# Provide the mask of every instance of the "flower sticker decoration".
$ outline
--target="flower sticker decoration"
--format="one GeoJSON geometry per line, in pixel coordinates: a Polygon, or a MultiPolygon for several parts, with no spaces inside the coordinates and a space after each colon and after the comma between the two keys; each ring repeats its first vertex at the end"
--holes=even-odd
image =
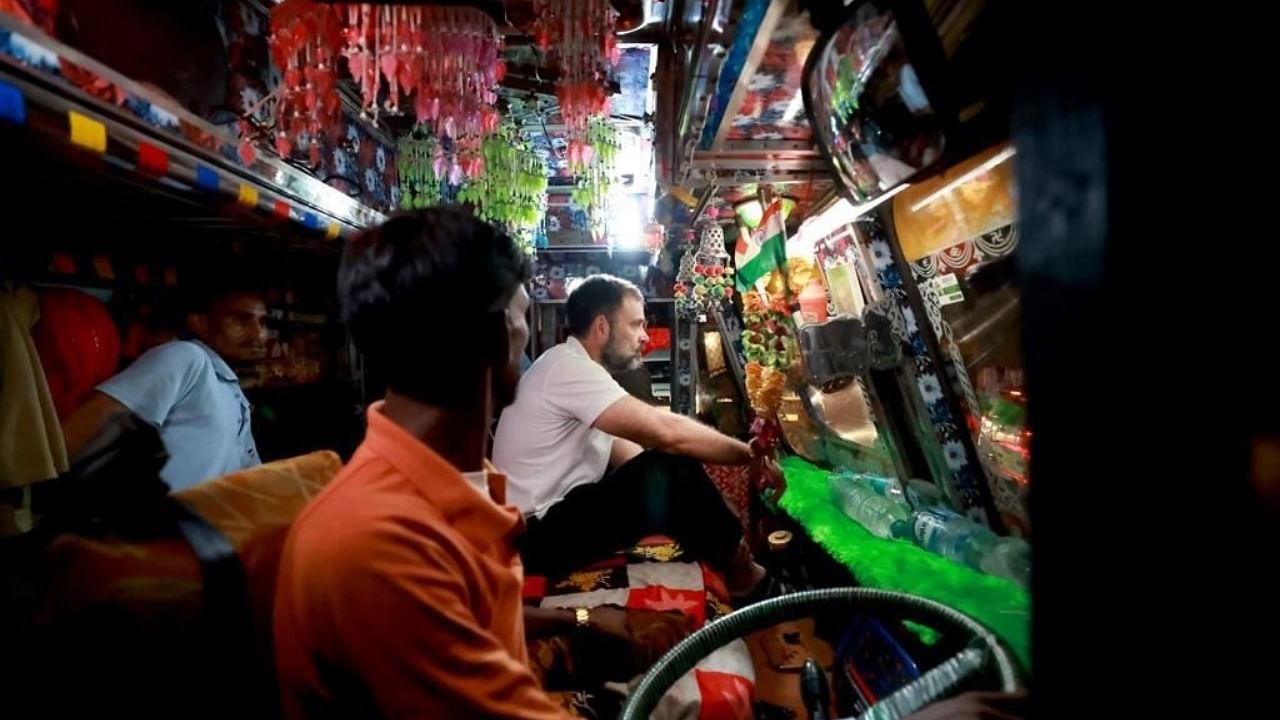
{"type": "Polygon", "coordinates": [[[920,376],[917,380],[917,384],[922,399],[927,406],[933,406],[943,399],[942,389],[936,375],[929,373],[920,376]]]}
{"type": "Polygon", "coordinates": [[[351,158],[345,150],[340,148],[333,150],[333,161],[337,174],[350,177],[352,173],[353,167],[351,158]]]}
{"type": "Polygon", "coordinates": [[[905,326],[905,330],[908,336],[915,335],[919,330],[916,318],[914,312],[911,308],[904,308],[902,312],[905,326]]]}
{"type": "Polygon", "coordinates": [[[966,455],[962,444],[958,440],[953,440],[943,444],[943,452],[948,468],[954,472],[961,470],[965,467],[966,461],[966,455]]]}
{"type": "Polygon", "coordinates": [[[877,271],[885,270],[892,267],[893,261],[891,249],[887,241],[883,240],[875,240],[870,243],[870,249],[874,266],[877,271]]]}

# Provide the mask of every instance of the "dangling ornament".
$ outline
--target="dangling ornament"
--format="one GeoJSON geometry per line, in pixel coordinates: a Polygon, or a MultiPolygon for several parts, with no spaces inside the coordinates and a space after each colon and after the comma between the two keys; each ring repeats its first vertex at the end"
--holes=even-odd
{"type": "Polygon", "coordinates": [[[346,19],[344,54],[350,71],[362,91],[363,110],[376,118],[382,109],[399,113],[402,102],[411,102],[418,123],[427,127],[436,138],[448,137],[454,141],[454,161],[439,174],[447,174],[454,184],[482,173],[481,146],[483,138],[497,131],[500,118],[495,108],[496,89],[506,72],[501,56],[502,42],[493,19],[482,11],[468,7],[420,6],[410,7],[361,4],[346,4],[339,6],[346,19]]]}
{"type": "Polygon", "coordinates": [[[608,80],[610,69],[617,64],[620,54],[615,29],[618,14],[608,0],[534,0],[535,18],[532,29],[536,45],[544,53],[554,55],[560,74],[556,82],[556,92],[561,112],[572,142],[584,135],[589,119],[595,115],[608,115],[608,80]]]}
{"type": "Polygon", "coordinates": [[[402,196],[401,206],[407,209],[424,208],[455,199],[459,187],[449,181],[450,170],[458,161],[445,139],[434,137],[424,128],[419,126],[398,141],[396,159],[402,196]]]}
{"type": "Polygon", "coordinates": [[[704,229],[696,260],[695,273],[702,278],[700,284],[704,289],[704,311],[730,300],[733,295],[733,284],[732,280],[734,271],[729,262],[730,257],[725,248],[725,239],[722,227],[714,222],[715,216],[713,211],[712,222],[704,229]]]}
{"type": "Polygon", "coordinates": [[[678,309],[683,309],[688,316],[701,317],[730,301],[733,296],[733,269],[728,262],[730,258],[724,246],[724,234],[722,228],[714,222],[714,213],[711,221],[703,230],[700,243],[693,244],[693,231],[687,231],[686,238],[688,244],[680,262],[675,288],[678,309]]]}
{"type": "Polygon", "coordinates": [[[570,169],[576,178],[576,184],[571,196],[571,201],[587,215],[594,240],[599,243],[607,233],[609,217],[609,201],[611,188],[616,177],[616,158],[621,148],[618,130],[604,116],[590,117],[584,141],[570,139],[568,151],[570,169]]]}
{"type": "Polygon", "coordinates": [[[755,290],[743,293],[743,311],[744,329],[741,336],[744,355],[748,361],[745,370],[745,381],[749,402],[759,417],[771,417],[778,411],[787,373],[799,355],[791,328],[787,303],[780,299],[771,300],[755,290]]]}
{"type": "MultiPolygon", "coordinates": [[[[319,165],[319,140],[328,130],[337,126],[341,118],[341,106],[337,88],[337,48],[341,46],[342,29],[340,16],[333,6],[302,0],[286,0],[270,10],[270,33],[268,42],[271,60],[282,72],[282,81],[275,94],[278,99],[275,111],[275,148],[282,157],[289,158],[297,151],[306,151],[313,165],[319,165]]],[[[241,161],[252,161],[252,146],[241,149],[241,161]]]]}
{"type": "Polygon", "coordinates": [[[467,7],[423,6],[410,7],[363,4],[338,5],[346,20],[344,53],[350,70],[361,89],[364,109],[376,116],[383,109],[398,113],[401,102],[412,97],[417,120],[443,136],[486,135],[497,130],[496,88],[506,71],[501,58],[502,42],[493,19],[482,11],[467,7]],[[385,97],[384,107],[378,104],[385,97]]]}
{"type": "Polygon", "coordinates": [[[694,318],[699,314],[699,304],[696,298],[695,290],[696,286],[696,249],[693,242],[694,234],[692,230],[686,230],[684,234],[684,244],[673,289],[677,312],[683,317],[694,318]]]}
{"type": "Polygon", "coordinates": [[[600,242],[607,233],[609,187],[613,180],[613,157],[619,148],[616,130],[607,122],[609,111],[609,78],[621,55],[615,31],[618,14],[608,0],[534,0],[535,19],[531,29],[536,45],[559,70],[555,91],[561,117],[566,127],[567,154],[571,170],[578,179],[573,201],[587,213],[596,242],[600,242]]]}
{"type": "Polygon", "coordinates": [[[482,150],[482,172],[471,178],[458,194],[458,200],[472,205],[478,217],[502,226],[516,238],[527,252],[532,255],[537,228],[542,224],[546,209],[547,163],[513,123],[504,123],[498,132],[484,140],[482,150]]]}

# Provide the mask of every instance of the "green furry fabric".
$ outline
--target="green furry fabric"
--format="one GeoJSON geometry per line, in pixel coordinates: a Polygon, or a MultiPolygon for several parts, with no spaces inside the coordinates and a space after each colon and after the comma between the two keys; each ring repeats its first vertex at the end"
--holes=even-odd
{"type": "Polygon", "coordinates": [[[1027,591],[1014,582],[986,575],[926,551],[908,542],[876,538],[842,513],[831,500],[827,482],[828,472],[798,457],[787,457],[781,463],[788,487],[780,501],[781,507],[807,530],[811,537],[852,572],[860,584],[868,587],[905,592],[937,601],[967,614],[985,625],[1005,641],[1026,667],[1030,668],[1029,641],[1030,599],[1027,591]]]}

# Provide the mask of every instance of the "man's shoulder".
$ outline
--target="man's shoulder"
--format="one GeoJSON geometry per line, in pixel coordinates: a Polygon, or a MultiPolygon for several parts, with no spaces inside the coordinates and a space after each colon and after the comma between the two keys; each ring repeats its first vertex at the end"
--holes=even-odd
{"type": "Polygon", "coordinates": [[[368,549],[381,543],[434,543],[440,541],[440,531],[445,525],[443,514],[413,487],[412,482],[386,460],[376,454],[358,451],[350,463],[339,472],[325,489],[304,509],[295,522],[296,533],[309,546],[317,544],[346,553],[356,549],[368,549]]]}
{"type": "Polygon", "coordinates": [[[281,582],[306,592],[294,594],[295,602],[366,602],[370,592],[403,585],[424,570],[453,575],[460,570],[446,517],[406,484],[399,484],[394,471],[378,458],[363,462],[355,458],[294,521],[284,553],[281,582]]]}
{"type": "Polygon", "coordinates": [[[137,362],[152,365],[162,365],[177,368],[196,368],[212,370],[212,361],[208,353],[199,345],[193,342],[185,340],[174,340],[154,347],[146,351],[138,358],[137,362]]]}
{"type": "MultiPolygon", "coordinates": [[[[213,377],[214,370],[212,362],[207,353],[197,344],[185,341],[171,341],[147,350],[120,372],[100,384],[97,388],[139,413],[139,405],[147,405],[155,400],[155,389],[164,387],[188,388],[206,378],[213,377]]],[[[167,406],[160,415],[148,419],[157,424],[161,423],[168,411],[167,406]]],[[[181,399],[179,395],[171,398],[171,403],[181,399]]]]}
{"type": "Polygon", "coordinates": [[[579,378],[586,374],[600,373],[609,376],[604,368],[589,357],[574,351],[567,342],[555,346],[544,353],[529,370],[531,374],[540,371],[540,374],[550,378],[579,378]]]}

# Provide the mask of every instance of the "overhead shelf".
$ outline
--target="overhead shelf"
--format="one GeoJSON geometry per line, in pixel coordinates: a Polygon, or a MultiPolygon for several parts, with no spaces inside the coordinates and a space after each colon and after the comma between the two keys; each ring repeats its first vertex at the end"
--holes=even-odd
{"type": "MultiPolygon", "coordinates": [[[[532,304],[539,305],[558,305],[567,303],[567,299],[563,298],[550,298],[546,299],[534,299],[532,304]]],[[[664,305],[674,303],[674,299],[670,298],[660,298],[650,297],[644,299],[645,305],[654,304],[664,305]]]]}
{"type": "Polygon", "coordinates": [[[155,183],[168,189],[215,196],[236,202],[248,209],[287,220],[334,239],[382,220],[384,216],[302,170],[257,149],[248,162],[241,160],[239,140],[152,90],[7,14],[0,13],[0,125],[16,126],[98,156],[122,173],[149,176],[155,183]],[[96,75],[119,102],[111,104],[76,87],[61,73],[64,62],[96,75]]]}

